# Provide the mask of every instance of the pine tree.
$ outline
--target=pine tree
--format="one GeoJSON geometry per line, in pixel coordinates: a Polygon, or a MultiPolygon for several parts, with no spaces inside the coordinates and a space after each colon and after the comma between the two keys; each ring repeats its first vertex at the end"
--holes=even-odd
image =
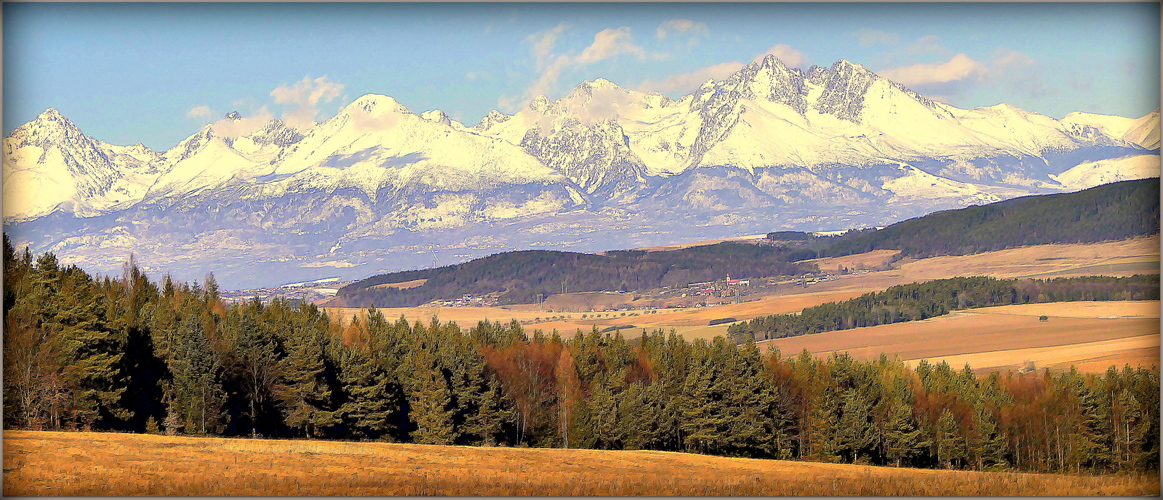
{"type": "Polygon", "coordinates": [[[416,428],[411,438],[414,442],[422,444],[451,444],[455,438],[455,430],[451,405],[452,400],[450,391],[442,369],[434,355],[421,347],[413,350],[404,365],[404,373],[408,374],[404,382],[404,388],[411,411],[409,415],[416,428]]]}
{"type": "MultiPolygon", "coordinates": [[[[325,347],[329,334],[324,325],[315,320],[315,324],[301,325],[290,348],[290,354],[282,361],[283,365],[281,369],[287,382],[280,397],[284,403],[283,414],[287,425],[293,428],[302,429],[306,437],[322,436],[324,429],[339,423],[332,405],[332,392],[327,376],[327,364],[325,347]]],[[[314,316],[313,312],[300,310],[300,316],[309,315],[314,316]]]]}
{"type": "Polygon", "coordinates": [[[835,441],[836,451],[855,463],[859,454],[867,454],[875,441],[875,430],[871,422],[871,404],[855,389],[847,389],[841,397],[841,414],[835,434],[835,441]]]}
{"type": "Polygon", "coordinates": [[[595,382],[590,400],[590,423],[593,429],[594,449],[622,449],[623,435],[618,416],[619,397],[613,391],[608,377],[601,377],[595,382]]]}
{"type": "Polygon", "coordinates": [[[353,437],[368,439],[401,439],[403,431],[391,423],[395,413],[402,411],[403,397],[396,385],[390,383],[388,374],[373,362],[366,344],[358,343],[342,350],[342,357],[340,361],[340,380],[344,393],[342,402],[336,413],[353,437]]]}
{"type": "Polygon", "coordinates": [[[178,427],[184,429],[186,433],[199,433],[216,432],[219,419],[219,410],[225,397],[218,378],[220,364],[218,354],[212,349],[199,316],[190,313],[181,323],[171,351],[170,370],[173,375],[172,394],[170,398],[170,410],[178,420],[178,427]]]}
{"type": "Polygon", "coordinates": [[[943,410],[937,422],[936,433],[937,460],[944,463],[946,468],[952,468],[955,460],[964,461],[967,455],[965,443],[959,434],[959,427],[952,413],[948,410],[943,410]]]}
{"type": "Polygon", "coordinates": [[[898,468],[915,456],[920,454],[921,450],[928,447],[928,443],[922,441],[921,432],[914,424],[911,407],[903,402],[899,402],[891,406],[885,446],[887,458],[895,463],[898,468]]]}

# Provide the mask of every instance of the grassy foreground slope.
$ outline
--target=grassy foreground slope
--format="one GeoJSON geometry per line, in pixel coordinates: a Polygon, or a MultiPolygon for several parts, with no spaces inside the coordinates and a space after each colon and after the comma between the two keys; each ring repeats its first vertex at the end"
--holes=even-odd
{"type": "Polygon", "coordinates": [[[455,496],[647,496],[710,496],[861,495],[982,496],[986,495],[1117,496],[1159,495],[1160,485],[1158,475],[1089,476],[931,470],[731,458],[668,452],[490,448],[367,443],[171,437],[153,435],[4,431],[4,494],[20,496],[125,495],[346,496],[450,495],[455,496]]]}

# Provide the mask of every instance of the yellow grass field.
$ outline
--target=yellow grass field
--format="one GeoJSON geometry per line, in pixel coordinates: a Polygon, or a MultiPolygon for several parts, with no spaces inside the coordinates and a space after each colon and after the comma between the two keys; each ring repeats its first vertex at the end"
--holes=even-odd
{"type": "Polygon", "coordinates": [[[406,289],[415,288],[421,286],[428,281],[426,277],[425,279],[420,279],[396,283],[388,283],[372,286],[373,289],[406,289]]]}
{"type": "MultiPolygon", "coordinates": [[[[523,305],[500,307],[439,307],[383,308],[379,309],[389,321],[404,316],[410,323],[418,320],[426,322],[436,315],[442,322],[455,322],[463,328],[469,328],[484,319],[507,322],[513,319],[530,322],[536,318],[566,316],[560,320],[542,321],[524,326],[529,331],[539,329],[547,333],[556,330],[564,336],[573,336],[579,329],[586,333],[596,326],[600,330],[613,326],[634,325],[632,329],[623,330],[623,336],[638,337],[644,329],[651,331],[660,328],[668,332],[672,329],[689,340],[725,335],[729,324],[709,326],[710,320],[731,317],[741,321],[764,315],[796,312],[804,308],[828,302],[845,300],[861,295],[858,291],[820,292],[809,291],[799,294],[779,296],[767,296],[755,301],[701,308],[656,310],[649,314],[643,310],[626,311],[626,316],[613,312],[601,313],[602,318],[592,318],[596,313],[551,313],[540,311],[535,306],[523,305]]],[[[346,325],[352,316],[361,314],[365,310],[356,308],[324,308],[328,313],[346,325]]]]}
{"type": "Polygon", "coordinates": [[[913,367],[923,358],[934,364],[944,360],[957,369],[967,363],[979,374],[997,370],[1018,370],[1030,360],[1038,368],[1064,369],[1074,364],[1081,371],[1104,372],[1110,365],[1158,366],[1160,357],[1160,301],[1117,302],[1073,302],[1006,306],[967,310],[927,320],[815,334],[761,342],[761,348],[776,347],[787,356],[798,354],[804,348],[817,355],[846,352],[858,359],[875,359],[881,352],[897,356],[913,367]],[[1039,321],[1041,315],[1048,315],[1048,321],[1039,321]]]}
{"type": "Polygon", "coordinates": [[[342,442],[173,437],[129,434],[4,431],[4,495],[9,496],[187,496],[418,496],[425,495],[482,496],[713,496],[860,495],[983,496],[987,495],[1028,496],[1158,496],[1159,476],[1088,476],[928,470],[715,457],[671,452],[488,448],[342,442]]]}

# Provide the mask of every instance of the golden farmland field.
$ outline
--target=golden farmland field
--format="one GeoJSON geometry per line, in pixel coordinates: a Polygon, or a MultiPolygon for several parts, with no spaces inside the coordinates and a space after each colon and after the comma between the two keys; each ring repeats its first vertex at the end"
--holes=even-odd
{"type": "Polygon", "coordinates": [[[480,496],[633,496],[660,495],[664,496],[903,495],[941,496],[1022,495],[1078,496],[1100,495],[1127,496],[1160,494],[1158,475],[1085,476],[930,470],[716,457],[672,452],[489,448],[321,441],[229,439],[107,433],[4,431],[4,494],[15,496],[127,495],[264,496],[414,496],[423,495],[480,496]]]}
{"type": "Polygon", "coordinates": [[[1071,302],[1004,306],[967,310],[927,320],[815,334],[760,342],[761,348],[777,347],[786,355],[795,355],[805,348],[817,355],[846,352],[858,359],[874,359],[882,353],[898,356],[912,367],[923,358],[934,364],[944,359],[957,369],[968,362],[979,374],[997,370],[1018,370],[1030,360],[1038,368],[1062,369],[1074,365],[1081,371],[1104,372],[1110,365],[1158,366],[1160,357],[1160,301],[1118,301],[1114,302],[1071,302]],[[1049,316],[1046,322],[1038,320],[1041,315],[1049,316]]]}
{"type": "MultiPolygon", "coordinates": [[[[703,308],[678,309],[636,310],[615,313],[599,313],[602,317],[594,318],[595,313],[551,313],[539,311],[536,306],[522,305],[499,307],[441,307],[379,308],[386,318],[393,321],[403,315],[410,322],[419,320],[426,322],[436,315],[442,322],[456,322],[463,328],[468,328],[483,320],[508,322],[512,319],[527,321],[542,318],[564,316],[564,319],[540,321],[526,326],[527,330],[539,329],[547,333],[556,329],[561,335],[572,336],[579,329],[587,333],[595,326],[600,330],[613,326],[634,325],[632,329],[623,330],[623,336],[632,337],[640,335],[642,330],[653,331],[659,327],[668,332],[672,329],[689,340],[725,335],[728,324],[709,326],[710,320],[731,317],[741,321],[764,315],[795,312],[807,307],[829,302],[846,300],[860,295],[860,291],[818,292],[809,290],[804,293],[779,296],[767,296],[754,301],[703,308]]],[[[365,310],[357,308],[324,308],[327,312],[346,325],[352,316],[361,314],[365,310]]]]}
{"type": "MultiPolygon", "coordinates": [[[[742,321],[765,315],[795,312],[822,303],[847,300],[865,293],[883,290],[891,286],[956,276],[989,275],[1000,278],[1029,277],[1047,278],[1085,274],[1124,275],[1158,271],[1159,236],[1093,244],[1043,245],[965,256],[898,261],[893,269],[840,276],[835,280],[818,283],[791,293],[763,296],[754,301],[695,309],[660,309],[651,315],[640,309],[615,313],[603,313],[599,319],[592,313],[541,312],[536,305],[519,305],[499,307],[421,307],[380,309],[392,321],[402,315],[410,321],[428,321],[434,316],[445,322],[454,321],[467,329],[483,319],[506,322],[512,319],[528,322],[540,320],[525,327],[529,330],[556,331],[565,336],[573,335],[578,329],[587,332],[596,326],[600,330],[613,326],[635,325],[622,334],[635,337],[643,330],[674,330],[690,340],[726,334],[728,324],[708,326],[710,319],[733,318],[742,321]]],[[[880,250],[864,254],[814,260],[823,270],[833,270],[841,266],[851,269],[870,269],[887,264],[896,251],[880,250]]],[[[354,308],[327,308],[328,312],[345,323],[361,310],[354,308]]],[[[630,301],[626,294],[607,294],[611,297],[600,303],[607,307],[630,301]]],[[[567,304],[550,296],[545,307],[558,310],[567,304]]],[[[569,305],[577,307],[581,300],[601,300],[582,297],[588,294],[565,294],[574,297],[569,305]]]]}

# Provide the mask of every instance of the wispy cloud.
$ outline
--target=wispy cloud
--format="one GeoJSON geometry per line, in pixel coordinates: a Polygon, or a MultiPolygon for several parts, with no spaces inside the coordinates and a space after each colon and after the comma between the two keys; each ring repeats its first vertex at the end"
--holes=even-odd
{"type": "Polygon", "coordinates": [[[697,88],[708,80],[721,80],[726,78],[744,67],[744,63],[733,61],[702,68],[692,72],[674,75],[658,81],[650,80],[644,81],[639,87],[639,91],[656,91],[662,93],[668,93],[676,91],[686,92],[697,88]]]}
{"type": "Polygon", "coordinates": [[[558,36],[569,26],[563,23],[551,29],[529,35],[527,39],[533,43],[533,51],[537,61],[537,68],[544,68],[549,57],[552,53],[558,36]]]}
{"type": "Polygon", "coordinates": [[[656,30],[656,37],[661,40],[667,38],[672,32],[676,32],[694,36],[705,36],[709,35],[709,29],[705,23],[693,21],[685,19],[676,19],[663,22],[656,30]]]}
{"type": "Polygon", "coordinates": [[[571,61],[576,64],[587,64],[603,60],[624,53],[635,55],[640,60],[644,60],[648,57],[645,49],[634,43],[629,26],[615,29],[606,29],[596,34],[593,43],[571,61]]]}
{"type": "Polygon", "coordinates": [[[851,34],[857,38],[859,45],[868,46],[879,44],[891,45],[897,43],[900,36],[896,33],[891,33],[879,30],[865,28],[851,34]]]}
{"type": "Polygon", "coordinates": [[[312,80],[309,76],[290,86],[282,85],[271,91],[270,95],[274,98],[274,103],[284,105],[283,120],[291,127],[302,128],[313,126],[320,111],[318,105],[320,101],[329,102],[340,96],[344,85],[331,81],[325,76],[312,80]]]}
{"type": "Polygon", "coordinates": [[[918,39],[903,49],[907,53],[911,54],[930,53],[947,54],[951,51],[942,45],[938,36],[934,35],[928,35],[918,39]]]}

